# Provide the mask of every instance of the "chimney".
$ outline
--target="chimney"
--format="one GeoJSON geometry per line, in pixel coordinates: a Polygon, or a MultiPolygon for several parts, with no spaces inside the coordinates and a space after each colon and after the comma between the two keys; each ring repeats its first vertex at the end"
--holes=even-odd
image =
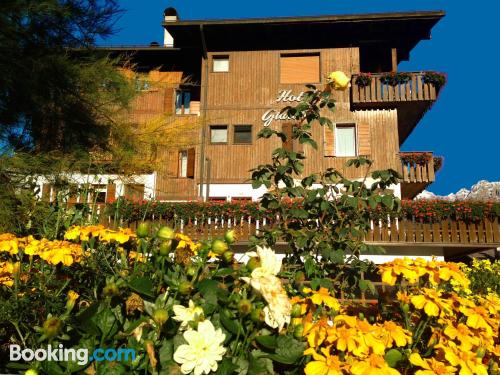
{"type": "MultiPolygon", "coordinates": [[[[166,23],[171,22],[175,22],[179,19],[178,14],[175,8],[171,7],[164,9],[164,22],[166,23]]],[[[173,37],[168,31],[166,26],[164,26],[164,47],[174,47],[174,41],[173,37]]]]}

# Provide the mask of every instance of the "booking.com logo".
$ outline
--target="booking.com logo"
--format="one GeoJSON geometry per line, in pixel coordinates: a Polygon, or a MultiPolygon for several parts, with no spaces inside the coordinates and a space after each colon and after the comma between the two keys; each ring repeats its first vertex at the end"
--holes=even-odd
{"type": "Polygon", "coordinates": [[[26,362],[37,361],[53,361],[58,362],[62,361],[69,362],[67,361],[77,362],[78,365],[85,365],[93,361],[99,362],[106,361],[134,361],[136,357],[136,353],[135,349],[127,348],[96,348],[89,356],[89,350],[85,348],[76,349],[72,348],[64,348],[62,344],[53,348],[50,344],[45,348],[39,348],[34,350],[29,348],[23,349],[18,345],[9,345],[10,361],[18,361],[22,360],[26,362]]]}

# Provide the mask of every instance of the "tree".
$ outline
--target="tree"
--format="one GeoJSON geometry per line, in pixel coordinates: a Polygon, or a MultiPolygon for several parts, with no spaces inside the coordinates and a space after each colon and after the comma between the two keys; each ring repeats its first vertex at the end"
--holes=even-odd
{"type": "Polygon", "coordinates": [[[0,141],[11,150],[38,153],[57,151],[67,153],[77,150],[107,149],[117,124],[114,116],[117,110],[127,106],[134,95],[133,85],[114,68],[115,61],[93,48],[95,40],[109,36],[112,32],[113,21],[120,12],[115,0],[3,0],[0,4],[0,141]]]}

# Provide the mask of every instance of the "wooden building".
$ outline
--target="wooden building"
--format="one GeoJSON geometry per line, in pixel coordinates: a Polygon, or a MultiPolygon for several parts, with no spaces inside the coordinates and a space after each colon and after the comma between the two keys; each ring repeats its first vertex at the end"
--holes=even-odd
{"type": "Polygon", "coordinates": [[[351,89],[344,92],[335,92],[336,111],[328,115],[336,125],[333,131],[316,126],[313,134],[319,146],[317,151],[304,147],[307,159],[304,174],[330,167],[341,169],[349,178],[361,178],[365,171],[346,168],[345,161],[355,156],[364,155],[374,160],[374,169],[392,168],[400,171],[405,180],[394,190],[404,198],[412,198],[434,180],[435,174],[432,157],[425,163],[408,163],[401,158],[400,147],[436,99],[439,89],[423,80],[424,72],[409,72],[407,82],[390,85],[383,80],[387,72],[396,72],[400,61],[408,60],[411,50],[422,40],[429,39],[432,27],[444,16],[443,12],[426,12],[258,19],[182,21],[173,8],[165,11],[165,38],[163,47],[155,44],[144,48],[123,47],[112,50],[131,52],[139,70],[146,72],[159,67],[160,75],[177,75],[178,79],[163,90],[145,90],[137,101],[133,114],[139,120],[163,111],[174,116],[187,116],[200,123],[199,130],[192,137],[192,146],[168,150],[170,162],[156,171],[155,198],[162,200],[255,200],[264,192],[251,189],[250,168],[269,161],[272,150],[281,145],[275,140],[257,140],[256,134],[266,125],[290,133],[292,122],[279,113],[284,106],[299,103],[307,83],[323,87],[329,72],[339,70],[352,77],[351,89]],[[364,87],[357,85],[357,75],[364,72],[371,72],[371,85],[364,87]]]}
{"type": "MultiPolygon", "coordinates": [[[[423,80],[426,72],[407,72],[399,84],[387,83],[387,72],[397,72],[399,62],[409,59],[411,50],[422,40],[430,39],[431,29],[444,15],[442,11],[331,16],[252,19],[182,21],[172,7],[164,12],[164,45],[108,47],[103,48],[110,53],[130,56],[134,69],[146,78],[138,84],[139,94],[130,113],[131,120],[139,125],[163,116],[178,127],[186,127],[187,142],[167,142],[155,150],[159,159],[150,175],[141,174],[138,182],[120,181],[116,176],[104,175],[93,178],[116,186],[107,192],[105,200],[112,200],[121,195],[131,198],[154,198],[160,200],[257,200],[264,191],[251,189],[250,169],[269,161],[272,150],[281,145],[277,140],[257,140],[257,133],[265,126],[291,133],[292,122],[279,112],[284,106],[298,104],[308,83],[323,87],[330,72],[339,70],[352,77],[351,88],[344,92],[334,92],[336,110],[328,115],[335,125],[334,132],[316,125],[313,135],[319,146],[317,151],[307,147],[301,149],[307,158],[304,174],[333,167],[343,171],[348,178],[362,178],[365,171],[345,167],[346,160],[359,155],[367,156],[374,161],[373,169],[396,169],[403,175],[403,183],[393,188],[401,198],[412,198],[434,181],[435,175],[432,153],[426,151],[418,164],[401,157],[400,147],[425,113],[437,98],[439,88],[423,80]],[[360,73],[371,73],[371,83],[361,87],[357,78],[360,73]]],[[[40,189],[50,196],[49,186],[40,189]]],[[[288,144],[284,146],[297,149],[297,145],[288,144]]]]}

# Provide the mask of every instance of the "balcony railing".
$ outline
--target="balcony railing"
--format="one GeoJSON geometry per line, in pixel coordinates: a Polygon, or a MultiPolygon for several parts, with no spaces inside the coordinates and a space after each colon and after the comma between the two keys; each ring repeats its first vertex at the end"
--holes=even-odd
{"type": "Polygon", "coordinates": [[[388,73],[381,73],[371,74],[371,82],[368,86],[363,86],[356,84],[358,75],[353,75],[351,82],[351,92],[352,96],[351,100],[353,105],[359,104],[378,103],[388,103],[418,101],[435,101],[437,97],[438,91],[434,85],[429,83],[424,83],[423,77],[426,72],[405,72],[409,77],[407,82],[396,83],[392,85],[385,83],[383,78],[388,73]]]}
{"type": "Polygon", "coordinates": [[[400,152],[401,168],[399,172],[403,178],[403,183],[430,183],[435,181],[435,175],[434,160],[432,152],[400,152]]]}
{"type": "MultiPolygon", "coordinates": [[[[490,246],[495,247],[500,246],[500,224],[498,218],[491,220],[486,218],[476,222],[467,222],[449,219],[428,223],[415,217],[402,219],[389,219],[384,221],[372,220],[370,224],[372,229],[366,234],[364,240],[369,243],[402,244],[436,244],[445,246],[464,245],[472,247],[490,246]]],[[[275,227],[277,220],[272,222],[265,219],[256,219],[249,216],[237,220],[217,217],[190,220],[186,222],[179,221],[175,223],[163,221],[159,219],[155,220],[156,223],[174,226],[179,231],[195,239],[205,239],[223,236],[226,231],[230,229],[235,230],[239,242],[247,242],[251,237],[265,229],[275,227]]],[[[117,223],[117,224],[135,229],[138,223],[117,223]]]]}

